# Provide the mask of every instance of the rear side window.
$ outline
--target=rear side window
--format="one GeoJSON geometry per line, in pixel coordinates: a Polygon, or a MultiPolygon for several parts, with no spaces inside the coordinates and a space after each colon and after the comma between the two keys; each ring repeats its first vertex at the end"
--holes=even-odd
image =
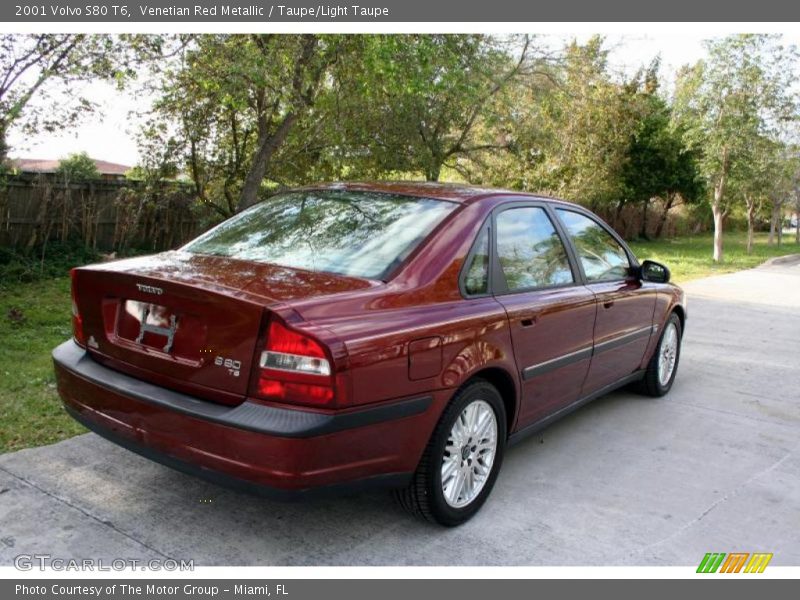
{"type": "Polygon", "coordinates": [[[629,273],[630,263],[626,252],[613,236],[596,221],[584,215],[565,209],[556,209],[560,218],[572,240],[588,281],[603,281],[624,279],[629,273]]]}
{"type": "Polygon", "coordinates": [[[521,207],[504,210],[497,217],[497,255],[510,292],[533,288],[554,286],[568,284],[574,281],[564,245],[549,217],[541,207],[521,207]]]}
{"type": "Polygon", "coordinates": [[[269,199],[228,220],[185,246],[182,250],[193,253],[214,255],[316,271],[321,271],[381,280],[397,267],[457,205],[446,201],[389,194],[340,190],[314,190],[285,193],[269,199]]]}
{"type": "Polygon", "coordinates": [[[466,271],[466,275],[464,279],[464,290],[467,295],[479,295],[488,293],[489,246],[489,230],[485,227],[476,239],[474,252],[466,271]]]}

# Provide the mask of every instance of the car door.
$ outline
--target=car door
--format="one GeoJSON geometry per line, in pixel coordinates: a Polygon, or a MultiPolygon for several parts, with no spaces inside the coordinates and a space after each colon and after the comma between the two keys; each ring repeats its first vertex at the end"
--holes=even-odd
{"type": "Polygon", "coordinates": [[[508,317],[514,353],[521,379],[521,403],[516,428],[521,428],[539,421],[577,400],[590,364],[596,308],[594,294],[581,285],[577,267],[557,227],[553,216],[544,204],[515,203],[499,207],[494,213],[493,291],[496,298],[504,307],[508,317]]]}
{"type": "Polygon", "coordinates": [[[616,235],[596,218],[582,211],[558,207],[555,211],[572,244],[587,287],[597,299],[597,315],[595,323],[593,356],[582,394],[589,395],[630,375],[640,368],[651,336],[656,299],[656,286],[642,282],[634,273],[635,258],[616,235]]]}

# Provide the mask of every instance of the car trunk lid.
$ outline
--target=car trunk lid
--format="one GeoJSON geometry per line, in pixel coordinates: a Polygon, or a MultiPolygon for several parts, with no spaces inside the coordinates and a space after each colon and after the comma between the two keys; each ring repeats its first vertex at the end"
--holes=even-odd
{"type": "Polygon", "coordinates": [[[140,378],[209,400],[229,404],[239,404],[246,395],[261,333],[272,308],[294,300],[370,287],[371,282],[327,273],[318,273],[224,258],[173,252],[80,268],[75,271],[76,300],[88,349],[99,361],[140,378]]]}

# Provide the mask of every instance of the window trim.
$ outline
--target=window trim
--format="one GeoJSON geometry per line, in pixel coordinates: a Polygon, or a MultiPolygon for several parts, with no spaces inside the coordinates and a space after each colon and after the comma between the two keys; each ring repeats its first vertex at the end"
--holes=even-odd
{"type": "Polygon", "coordinates": [[[496,233],[492,237],[491,254],[490,263],[495,274],[492,280],[492,290],[494,296],[501,296],[527,293],[573,287],[583,285],[583,271],[578,269],[572,249],[560,224],[551,213],[549,203],[545,201],[518,200],[510,198],[493,209],[491,217],[493,231],[497,231],[496,221],[498,216],[505,211],[522,208],[537,208],[541,209],[552,225],[564,248],[570,270],[573,278],[573,282],[542,286],[534,286],[511,290],[508,284],[499,261],[499,254],[496,241],[496,233]]]}
{"type": "Polygon", "coordinates": [[[552,211],[571,247],[584,285],[604,284],[626,282],[632,278],[639,267],[639,261],[618,233],[600,218],[589,211],[581,207],[560,205],[556,204],[551,207],[552,211]],[[559,214],[559,211],[572,212],[581,215],[594,222],[613,238],[623,250],[629,261],[628,274],[624,277],[612,279],[591,280],[587,277],[577,249],[568,231],[559,214]]]}
{"type": "Polygon", "coordinates": [[[459,291],[464,299],[470,299],[490,297],[494,294],[492,293],[493,273],[493,261],[492,254],[494,237],[491,216],[486,217],[475,235],[469,250],[459,271],[458,280],[459,291]],[[479,240],[485,231],[488,236],[487,291],[479,294],[471,294],[467,292],[466,281],[471,263],[478,249],[479,240]]]}

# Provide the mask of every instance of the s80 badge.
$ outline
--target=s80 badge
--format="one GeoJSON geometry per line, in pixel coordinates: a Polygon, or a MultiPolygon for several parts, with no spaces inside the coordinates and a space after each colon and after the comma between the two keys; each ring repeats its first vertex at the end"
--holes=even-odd
{"type": "Polygon", "coordinates": [[[223,357],[217,356],[214,361],[214,365],[226,368],[229,374],[234,377],[239,377],[240,373],[241,365],[241,361],[223,357]]]}

